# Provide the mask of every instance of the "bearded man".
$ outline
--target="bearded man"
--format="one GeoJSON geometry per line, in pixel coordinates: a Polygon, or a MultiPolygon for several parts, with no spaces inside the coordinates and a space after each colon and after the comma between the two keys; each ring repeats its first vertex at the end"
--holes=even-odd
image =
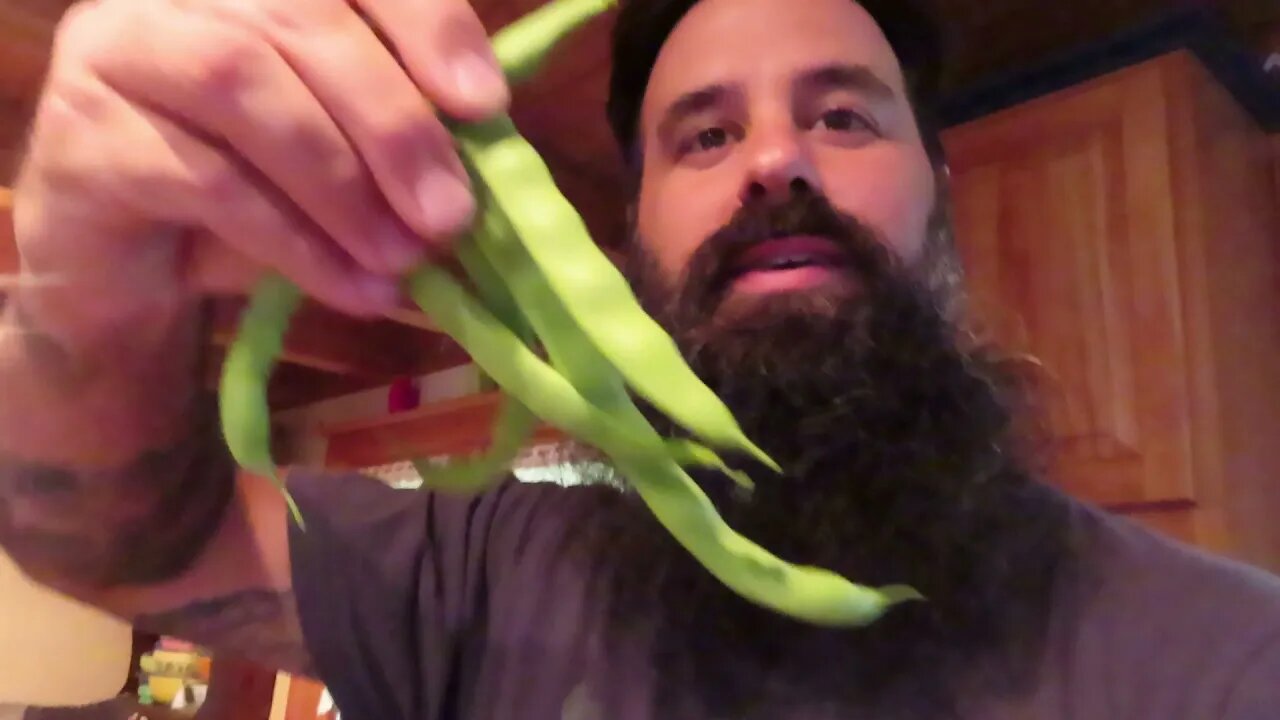
{"type": "Polygon", "coordinates": [[[969,331],[947,215],[947,175],[932,106],[938,66],[927,18],[906,2],[882,0],[631,0],[617,17],[609,117],[635,181],[625,269],[638,297],[784,473],[778,477],[733,457],[758,483],[748,496],[713,472],[696,476],[731,525],[786,560],[828,567],[861,584],[910,583],[927,596],[857,630],[813,626],[750,604],[714,580],[661,528],[624,482],[574,486],[508,482],[476,499],[395,490],[363,477],[294,471],[288,483],[309,522],[305,533],[289,525],[282,499],[264,479],[234,472],[199,386],[199,297],[276,267],[321,301],[356,315],[378,314],[396,302],[394,278],[466,228],[475,204],[441,125],[420,95],[454,118],[483,117],[509,100],[478,21],[463,0],[103,2],[81,7],[65,23],[18,192],[18,238],[26,272],[70,278],[70,283],[21,285],[6,310],[0,366],[6,401],[0,412],[0,542],[34,578],[146,627],[324,680],[347,718],[786,719],[875,718],[1262,720],[1280,713],[1280,580],[1176,544],[1058,493],[1045,480],[1030,399],[1015,365],[969,331]]]}

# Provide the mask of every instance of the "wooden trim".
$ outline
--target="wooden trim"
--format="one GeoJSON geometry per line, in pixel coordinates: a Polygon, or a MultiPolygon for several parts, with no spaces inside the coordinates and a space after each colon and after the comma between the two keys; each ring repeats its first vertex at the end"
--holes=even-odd
{"type": "MultiPolygon", "coordinates": [[[[12,191],[8,188],[0,186],[0,276],[18,273],[19,266],[18,255],[16,247],[12,210],[13,206],[12,191]]],[[[3,284],[0,282],[0,292],[3,292],[3,284]]]]}
{"type": "MultiPolygon", "coordinates": [[[[327,438],[326,465],[333,468],[348,469],[375,466],[418,457],[463,455],[483,449],[488,444],[501,393],[495,391],[466,396],[436,403],[411,411],[383,416],[374,419],[323,426],[319,431],[327,438]]],[[[551,426],[540,424],[530,439],[531,445],[564,440],[564,434],[551,426]]]]}
{"type": "Polygon", "coordinates": [[[324,690],[324,685],[310,678],[295,675],[290,677],[284,716],[284,720],[317,720],[321,718],[332,718],[336,713],[332,711],[323,715],[316,715],[318,704],[324,690]]]}
{"type": "Polygon", "coordinates": [[[270,720],[277,671],[234,657],[220,655],[213,658],[208,693],[205,703],[198,713],[200,720],[270,720]]]}

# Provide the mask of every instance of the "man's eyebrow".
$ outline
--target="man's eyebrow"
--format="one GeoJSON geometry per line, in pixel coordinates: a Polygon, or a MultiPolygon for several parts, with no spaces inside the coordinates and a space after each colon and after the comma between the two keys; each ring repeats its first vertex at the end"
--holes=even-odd
{"type": "Polygon", "coordinates": [[[849,90],[867,95],[876,100],[893,100],[897,95],[890,85],[866,65],[830,64],[807,71],[802,74],[797,84],[820,90],[849,90]]]}
{"type": "Polygon", "coordinates": [[[660,133],[687,117],[694,115],[722,103],[731,93],[730,86],[723,84],[711,84],[683,94],[670,104],[664,112],[658,126],[660,133]]]}

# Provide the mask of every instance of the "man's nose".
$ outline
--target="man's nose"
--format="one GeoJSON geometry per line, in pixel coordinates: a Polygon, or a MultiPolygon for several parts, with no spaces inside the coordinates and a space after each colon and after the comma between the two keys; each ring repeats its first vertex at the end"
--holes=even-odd
{"type": "Polygon", "coordinates": [[[748,165],[740,200],[744,204],[766,201],[770,203],[785,203],[791,196],[807,192],[819,193],[821,189],[817,170],[797,130],[789,127],[760,132],[748,141],[748,165]]]}

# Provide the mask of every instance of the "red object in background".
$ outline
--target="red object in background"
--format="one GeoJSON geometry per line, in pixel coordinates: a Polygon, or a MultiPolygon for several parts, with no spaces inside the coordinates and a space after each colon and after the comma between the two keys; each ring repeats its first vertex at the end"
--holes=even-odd
{"type": "Polygon", "coordinates": [[[408,377],[403,377],[393,380],[388,393],[388,402],[387,409],[389,413],[401,412],[418,408],[421,402],[420,391],[414,378],[408,377]]]}
{"type": "Polygon", "coordinates": [[[273,670],[245,661],[230,657],[214,657],[207,697],[197,716],[202,720],[267,720],[270,716],[277,673],[273,670]]]}

